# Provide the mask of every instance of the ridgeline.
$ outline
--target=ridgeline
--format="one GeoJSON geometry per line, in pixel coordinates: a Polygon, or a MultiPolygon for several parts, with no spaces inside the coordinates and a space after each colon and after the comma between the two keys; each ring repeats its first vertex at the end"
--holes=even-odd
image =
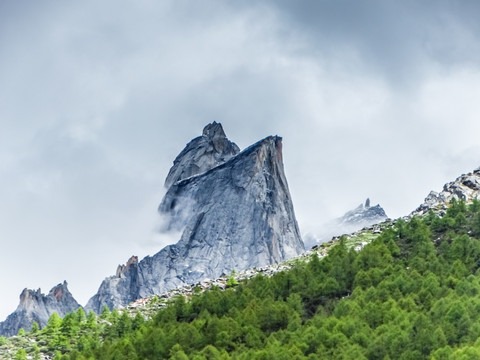
{"type": "Polygon", "coordinates": [[[195,287],[187,298],[182,295],[173,296],[160,307],[161,299],[153,298],[144,306],[104,312],[97,317],[92,312],[87,315],[82,310],[66,315],[63,320],[53,314],[45,328],[6,339],[0,337],[0,358],[10,359],[47,359],[197,359],[472,359],[480,357],[480,296],[480,202],[475,199],[469,204],[453,199],[446,211],[440,215],[432,212],[405,221],[401,219],[391,223],[378,234],[364,232],[348,240],[344,237],[337,241],[323,258],[316,255],[329,245],[317,248],[309,257],[291,261],[287,269],[268,276],[258,275],[239,282],[230,280],[223,291],[217,285],[206,291],[195,287]],[[355,248],[360,241],[363,245],[355,248]]]}

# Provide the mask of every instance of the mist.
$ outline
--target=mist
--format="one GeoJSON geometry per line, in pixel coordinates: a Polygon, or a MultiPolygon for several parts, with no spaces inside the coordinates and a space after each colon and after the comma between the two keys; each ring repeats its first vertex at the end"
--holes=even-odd
{"type": "Polygon", "coordinates": [[[393,1],[284,2],[228,3],[213,0],[200,2],[143,0],[135,2],[89,0],[77,3],[46,1],[0,2],[0,236],[5,269],[9,275],[4,277],[0,302],[0,320],[14,310],[23,287],[47,290],[66,279],[76,300],[83,304],[95,293],[102,280],[133,255],[152,255],[178,236],[160,234],[157,209],[165,191],[162,185],[176,155],[212,121],[221,122],[229,139],[244,148],[269,135],[282,135],[284,165],[301,233],[320,233],[324,223],[345,213],[369,197],[384,208],[391,219],[408,214],[421,203],[430,190],[440,190],[445,183],[480,166],[479,122],[480,66],[480,30],[477,3],[393,1]]]}

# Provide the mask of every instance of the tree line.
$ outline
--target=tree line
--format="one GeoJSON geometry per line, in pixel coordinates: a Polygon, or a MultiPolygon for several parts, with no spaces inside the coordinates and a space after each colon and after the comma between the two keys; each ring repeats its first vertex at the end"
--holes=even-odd
{"type": "Polygon", "coordinates": [[[322,260],[314,255],[307,261],[299,261],[291,270],[278,273],[271,277],[257,276],[223,290],[217,289],[193,295],[189,300],[179,295],[147,322],[141,314],[105,310],[101,315],[85,314],[81,309],[62,318],[53,315],[45,328],[31,330],[38,335],[36,346],[17,354],[20,359],[28,353],[36,354],[42,346],[55,353],[56,360],[123,359],[240,359],[278,360],[303,359],[367,359],[372,360],[407,359],[480,359],[480,202],[475,200],[470,204],[454,199],[442,217],[432,212],[422,218],[414,217],[409,221],[399,220],[359,251],[348,249],[343,238],[322,260]]]}

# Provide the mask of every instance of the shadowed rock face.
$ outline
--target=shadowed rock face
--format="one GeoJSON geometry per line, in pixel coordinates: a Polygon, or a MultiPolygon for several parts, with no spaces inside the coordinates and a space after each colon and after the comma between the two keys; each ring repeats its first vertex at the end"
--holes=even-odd
{"type": "Polygon", "coordinates": [[[15,336],[22,327],[26,331],[30,330],[34,321],[38,323],[41,329],[46,325],[50,316],[55,312],[61,317],[70,312],[75,311],[80,307],[67,288],[67,282],[61,283],[51,289],[48,295],[42,294],[40,289],[36,290],[24,289],[20,296],[20,303],[16,310],[11,314],[7,318],[4,322],[0,323],[0,335],[5,336],[15,336]]]}
{"type": "MultiPolygon", "coordinates": [[[[164,248],[159,252],[125,268],[116,276],[108,278],[101,285],[99,291],[87,304],[86,309],[100,312],[105,304],[111,308],[123,306],[137,299],[160,293],[181,285],[196,283],[206,278],[216,278],[224,273],[281,262],[304,251],[283,167],[282,154],[282,142],[280,137],[270,136],[256,143],[225,162],[190,177],[181,177],[171,185],[159,207],[159,212],[167,218],[168,228],[183,231],[178,243],[164,248]]],[[[189,168],[189,162],[178,156],[178,160],[185,168],[189,168]]]]}

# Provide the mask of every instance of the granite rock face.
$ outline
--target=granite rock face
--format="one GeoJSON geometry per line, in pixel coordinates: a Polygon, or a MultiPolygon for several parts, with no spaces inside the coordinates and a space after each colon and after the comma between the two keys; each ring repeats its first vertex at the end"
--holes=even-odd
{"type": "Polygon", "coordinates": [[[478,168],[472,172],[467,174],[463,174],[453,181],[445,184],[442,191],[440,192],[431,191],[420,206],[409,215],[409,217],[416,215],[422,215],[427,213],[431,210],[436,211],[442,211],[446,210],[450,201],[454,198],[458,200],[463,200],[468,202],[476,198],[480,198],[480,168],[478,168]]]}
{"type": "Polygon", "coordinates": [[[187,145],[174,161],[174,164],[170,170],[165,181],[165,187],[168,188],[177,181],[206,171],[218,165],[223,163],[240,152],[239,147],[234,143],[228,140],[220,123],[214,122],[206,126],[203,130],[203,135],[192,140],[187,145]]]}
{"type": "Polygon", "coordinates": [[[384,209],[378,204],[374,206],[370,206],[370,200],[368,197],[365,204],[361,204],[356,208],[344,214],[341,218],[337,219],[338,224],[343,224],[347,227],[354,227],[359,229],[352,230],[355,231],[360,229],[363,227],[372,225],[383,221],[387,219],[387,216],[384,209]]]}
{"type": "MultiPolygon", "coordinates": [[[[159,207],[159,211],[167,220],[167,228],[181,231],[182,235],[177,244],[167,246],[153,256],[148,256],[142,260],[129,261],[125,267],[120,267],[115,276],[105,279],[96,295],[90,299],[85,309],[99,313],[106,304],[110,308],[120,307],[138,299],[161,293],[179,286],[192,284],[207,278],[216,278],[233,270],[241,270],[277,263],[301,254],[304,250],[283,168],[282,151],[282,138],[271,136],[260,141],[222,163],[216,165],[212,162],[196,175],[186,176],[190,172],[176,171],[182,168],[189,169],[191,162],[203,163],[202,157],[185,155],[189,153],[198,154],[198,149],[193,148],[188,151],[182,151],[169,174],[180,173],[165,184],[171,184],[159,207]]],[[[213,123],[204,129],[216,126],[216,134],[224,134],[220,124],[213,123]]],[[[232,143],[223,139],[221,143],[234,150],[232,143]]],[[[205,156],[210,157],[208,151],[205,156]]],[[[192,142],[186,146],[191,147],[192,142]]]]}
{"type": "Polygon", "coordinates": [[[327,223],[323,226],[322,232],[315,237],[312,236],[305,241],[306,247],[311,247],[330,240],[335,237],[345,234],[349,234],[370,226],[380,223],[388,219],[387,215],[384,209],[378,204],[374,206],[370,206],[370,200],[368,197],[364,203],[360,204],[354,209],[347,212],[341,217],[333,220],[327,223]]]}
{"type": "Polygon", "coordinates": [[[42,294],[40,289],[36,290],[24,289],[20,296],[20,303],[15,311],[7,317],[5,321],[0,323],[0,335],[5,337],[16,335],[21,328],[29,332],[35,320],[42,329],[47,323],[51,315],[55,312],[61,317],[70,312],[77,310],[80,306],[69,291],[66,282],[59,284],[51,289],[48,295],[42,294]]]}

